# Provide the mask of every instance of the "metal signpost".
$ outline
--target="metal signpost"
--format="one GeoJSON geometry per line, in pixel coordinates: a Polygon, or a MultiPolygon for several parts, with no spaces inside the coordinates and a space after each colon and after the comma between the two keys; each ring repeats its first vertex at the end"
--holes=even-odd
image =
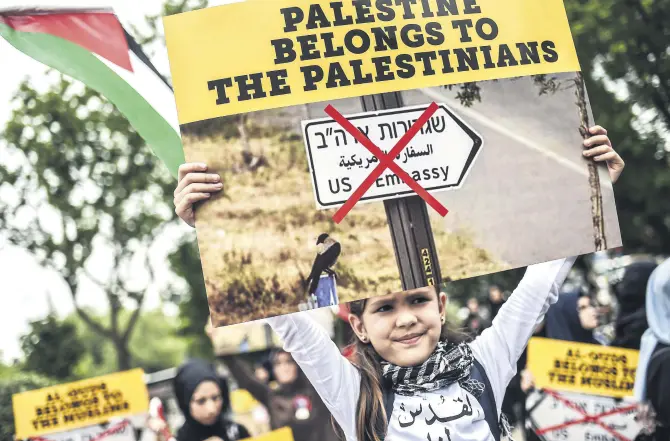
{"type": "MultiPolygon", "coordinates": [[[[439,287],[441,282],[441,275],[438,257],[426,204],[419,196],[414,195],[399,199],[386,200],[384,203],[402,284],[403,290],[409,290],[431,285],[439,287]]],[[[365,111],[399,108],[403,106],[402,96],[400,92],[366,96],[361,98],[363,109],[365,111]]]]}

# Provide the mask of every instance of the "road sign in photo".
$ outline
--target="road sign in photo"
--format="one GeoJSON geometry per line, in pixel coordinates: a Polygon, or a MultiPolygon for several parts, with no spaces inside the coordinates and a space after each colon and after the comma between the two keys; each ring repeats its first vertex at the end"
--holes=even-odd
{"type": "MultiPolygon", "coordinates": [[[[455,189],[462,186],[483,144],[483,138],[452,110],[444,104],[439,104],[438,110],[412,139],[407,147],[394,160],[409,176],[428,192],[435,192],[455,189]]],[[[302,121],[302,129],[317,208],[328,209],[343,205],[379,163],[379,159],[348,133],[332,117],[302,121]]],[[[345,116],[348,120],[387,155],[396,143],[427,108],[427,104],[385,111],[366,112],[345,116]]],[[[392,171],[388,168],[373,184],[359,202],[369,202],[408,196],[416,193],[392,171]]]]}

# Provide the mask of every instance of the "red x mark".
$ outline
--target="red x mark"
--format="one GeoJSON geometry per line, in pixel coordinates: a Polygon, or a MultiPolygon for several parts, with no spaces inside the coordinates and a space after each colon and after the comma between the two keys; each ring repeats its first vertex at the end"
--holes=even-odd
{"type": "MultiPolygon", "coordinates": [[[[118,424],[109,428],[96,436],[90,440],[92,441],[100,441],[108,436],[121,432],[124,428],[130,424],[130,420],[126,419],[118,424]]],[[[48,439],[40,436],[33,437],[29,437],[29,441],[49,441],[48,439]]]]}
{"type": "Polygon", "coordinates": [[[333,217],[334,222],[339,224],[342,220],[382,173],[389,168],[443,217],[448,213],[447,209],[414,180],[399,166],[392,159],[399,155],[421,128],[439,108],[434,101],[415,122],[387,155],[343,116],[330,104],[325,108],[325,112],[338,123],[353,137],[379,159],[379,164],[353,193],[344,205],[340,207],[333,217]]]}
{"type": "Polygon", "coordinates": [[[545,389],[544,392],[552,396],[556,399],[562,402],[568,407],[576,411],[581,414],[583,418],[570,421],[557,425],[541,429],[536,431],[537,435],[542,435],[545,433],[561,429],[573,425],[587,423],[594,423],[599,425],[615,437],[621,441],[628,441],[630,440],[609,427],[600,420],[604,417],[633,410],[637,408],[637,405],[632,405],[615,409],[596,415],[588,415],[587,413],[570,401],[563,397],[553,390],[545,389]]]}

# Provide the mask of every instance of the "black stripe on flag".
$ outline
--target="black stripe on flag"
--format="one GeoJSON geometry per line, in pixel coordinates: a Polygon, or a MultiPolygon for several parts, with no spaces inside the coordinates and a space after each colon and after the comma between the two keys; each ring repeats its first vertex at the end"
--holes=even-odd
{"type": "Polygon", "coordinates": [[[143,51],[141,47],[135,40],[127,31],[126,29],[122,27],[126,38],[129,49],[161,79],[168,88],[173,91],[172,87],[168,82],[166,78],[161,75],[143,51]]]}

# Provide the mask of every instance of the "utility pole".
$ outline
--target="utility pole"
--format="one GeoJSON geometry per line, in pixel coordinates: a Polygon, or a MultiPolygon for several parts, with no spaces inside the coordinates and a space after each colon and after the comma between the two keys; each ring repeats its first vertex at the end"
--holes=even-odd
{"type": "MultiPolygon", "coordinates": [[[[409,290],[431,285],[439,287],[441,282],[440,269],[426,202],[418,194],[408,197],[386,200],[384,204],[394,247],[395,255],[401,278],[402,290],[409,290]]],[[[364,112],[397,108],[403,107],[403,100],[400,92],[392,92],[361,97],[364,112]]]]}

